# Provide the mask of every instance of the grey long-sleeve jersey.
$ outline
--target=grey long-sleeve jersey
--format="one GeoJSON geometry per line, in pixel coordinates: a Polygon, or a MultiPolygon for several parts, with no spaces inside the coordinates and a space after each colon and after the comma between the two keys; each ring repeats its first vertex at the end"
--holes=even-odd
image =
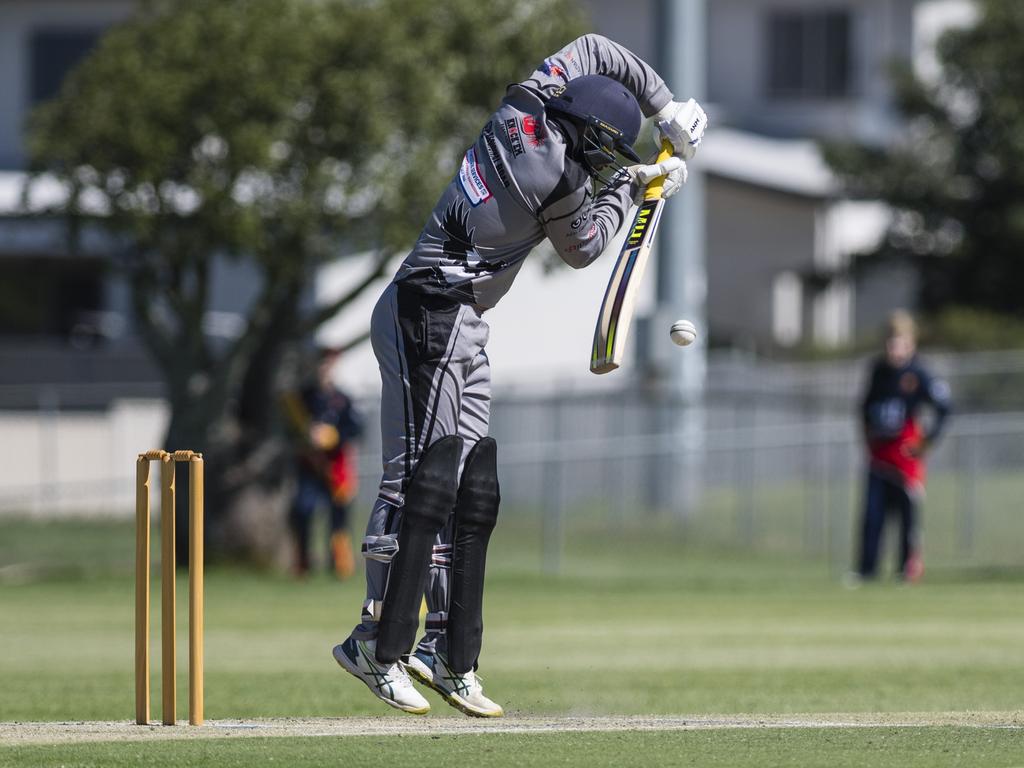
{"type": "Polygon", "coordinates": [[[443,296],[484,309],[493,307],[510,287],[528,253],[547,236],[563,260],[574,268],[582,268],[597,258],[622,225],[632,203],[633,190],[626,177],[593,195],[591,180],[584,168],[567,156],[566,138],[556,124],[548,122],[543,103],[561,86],[573,78],[593,74],[609,76],[633,91],[645,116],[652,115],[674,98],[662,79],[645,62],[621,46],[599,35],[584,35],[545,61],[527,80],[510,86],[501,104],[462,159],[459,171],[441,196],[415,246],[398,271],[394,281],[410,285],[421,292],[443,296]]]}

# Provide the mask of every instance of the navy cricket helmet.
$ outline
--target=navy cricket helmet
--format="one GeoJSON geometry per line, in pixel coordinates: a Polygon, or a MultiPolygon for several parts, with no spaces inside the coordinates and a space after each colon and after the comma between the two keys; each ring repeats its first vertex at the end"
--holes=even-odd
{"type": "Polygon", "coordinates": [[[640,107],[634,95],[622,83],[602,75],[585,75],[571,80],[553,95],[546,103],[546,110],[556,116],[566,116],[578,126],[582,137],[581,160],[593,176],[608,165],[615,164],[615,153],[619,153],[634,162],[641,162],[633,147],[638,137],[642,119],[640,107]]]}

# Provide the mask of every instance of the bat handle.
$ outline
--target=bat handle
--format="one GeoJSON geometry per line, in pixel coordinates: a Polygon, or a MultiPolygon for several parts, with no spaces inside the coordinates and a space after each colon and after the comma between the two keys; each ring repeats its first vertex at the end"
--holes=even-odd
{"type": "MultiPolygon", "coordinates": [[[[661,198],[666,176],[661,176],[652,180],[647,186],[644,195],[644,200],[656,200],[661,198]]],[[[668,139],[663,138],[660,151],[655,162],[660,163],[668,159],[673,156],[673,147],[668,139]]]]}

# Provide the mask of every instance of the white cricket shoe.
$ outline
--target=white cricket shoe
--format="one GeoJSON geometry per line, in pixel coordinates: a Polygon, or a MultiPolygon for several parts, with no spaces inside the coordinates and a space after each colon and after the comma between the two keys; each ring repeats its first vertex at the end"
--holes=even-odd
{"type": "Polygon", "coordinates": [[[352,675],[359,679],[380,699],[394,708],[413,714],[426,714],[430,708],[429,702],[418,692],[402,665],[397,662],[389,665],[378,662],[375,657],[375,640],[361,641],[350,637],[343,643],[333,647],[333,655],[338,664],[352,675]]]}
{"type": "Polygon", "coordinates": [[[482,690],[481,680],[472,670],[463,674],[453,672],[441,654],[430,654],[419,651],[402,659],[402,664],[413,678],[435,690],[452,706],[468,715],[478,717],[501,717],[504,713],[502,707],[485,696],[482,690]]]}

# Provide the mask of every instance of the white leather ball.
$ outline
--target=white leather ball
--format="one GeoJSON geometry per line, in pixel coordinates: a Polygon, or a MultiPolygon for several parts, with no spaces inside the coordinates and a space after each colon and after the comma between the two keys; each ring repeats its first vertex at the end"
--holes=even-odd
{"type": "Polygon", "coordinates": [[[670,331],[670,335],[673,342],[679,346],[687,346],[693,343],[697,337],[696,329],[692,322],[685,320],[678,320],[672,324],[670,331]]]}

